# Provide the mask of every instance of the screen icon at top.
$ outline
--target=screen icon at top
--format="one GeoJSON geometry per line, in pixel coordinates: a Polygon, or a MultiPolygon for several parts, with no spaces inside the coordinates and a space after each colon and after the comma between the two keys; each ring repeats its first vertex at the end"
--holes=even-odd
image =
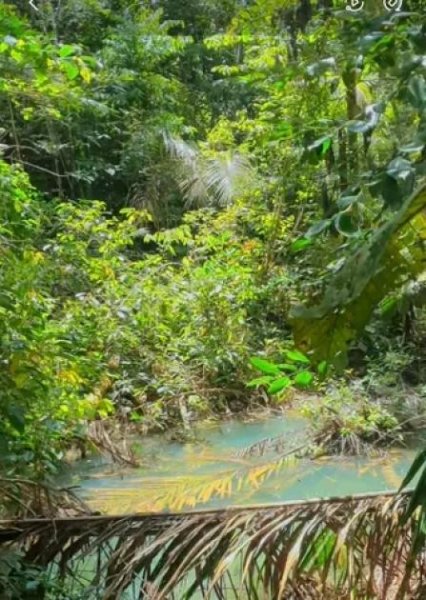
{"type": "MultiPolygon", "coordinates": [[[[355,13],[360,11],[364,9],[365,4],[365,0],[346,0],[346,9],[347,11],[355,13]]],[[[389,12],[395,11],[398,12],[402,10],[403,0],[382,0],[385,10],[389,12]]]]}
{"type": "Polygon", "coordinates": [[[383,0],[383,4],[385,9],[388,11],[397,11],[397,12],[401,11],[403,0],[383,0]]]}
{"type": "Polygon", "coordinates": [[[350,12],[357,12],[361,11],[364,7],[364,0],[347,0],[346,5],[346,10],[350,12]]]}

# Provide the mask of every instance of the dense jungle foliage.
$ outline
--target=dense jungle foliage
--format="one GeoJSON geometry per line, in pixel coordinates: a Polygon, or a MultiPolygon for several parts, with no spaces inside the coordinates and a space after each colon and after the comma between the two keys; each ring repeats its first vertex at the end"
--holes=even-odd
{"type": "Polygon", "coordinates": [[[70,444],[84,444],[89,421],[115,417],[145,431],[179,424],[185,428],[197,417],[242,410],[260,403],[306,402],[303,409],[318,428],[369,439],[421,423],[426,401],[426,250],[426,21],[422,1],[404,0],[402,10],[387,11],[381,0],[366,0],[364,11],[348,12],[343,2],[330,0],[138,0],[9,0],[0,5],[0,250],[1,376],[0,472],[43,478],[56,471],[70,444]]]}

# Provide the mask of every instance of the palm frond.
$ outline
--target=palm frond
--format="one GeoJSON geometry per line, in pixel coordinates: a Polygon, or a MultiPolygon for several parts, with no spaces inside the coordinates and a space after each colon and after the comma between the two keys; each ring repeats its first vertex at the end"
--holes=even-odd
{"type": "Polygon", "coordinates": [[[48,520],[0,521],[0,542],[2,548],[11,544],[22,549],[27,562],[42,567],[57,579],[63,577],[65,584],[70,570],[75,574],[73,582],[74,595],[68,593],[67,598],[100,598],[104,600],[123,597],[131,589],[134,596],[162,600],[173,598],[183,600],[192,598],[247,599],[267,598],[282,599],[375,599],[423,598],[426,590],[426,557],[424,553],[412,554],[412,539],[418,523],[416,513],[402,526],[401,519],[409,500],[409,494],[372,494],[368,495],[265,506],[187,513],[94,517],[48,520]]]}
{"type": "Polygon", "coordinates": [[[224,206],[232,202],[233,199],[246,188],[248,188],[253,178],[253,172],[248,158],[239,153],[233,153],[225,152],[212,159],[205,161],[203,178],[209,192],[216,200],[219,205],[224,206]]]}
{"type": "Polygon", "coordinates": [[[12,515],[17,518],[37,517],[38,516],[54,518],[67,515],[72,515],[91,514],[89,507],[76,495],[72,489],[66,488],[55,488],[39,482],[21,478],[10,478],[0,477],[0,486],[1,490],[0,505],[0,518],[6,518],[12,515]]]}
{"type": "Polygon", "coordinates": [[[240,153],[228,151],[218,152],[212,157],[203,155],[201,151],[196,146],[181,139],[164,135],[165,146],[171,157],[177,161],[180,167],[179,180],[180,189],[190,205],[215,203],[221,206],[226,206],[240,193],[247,188],[254,180],[254,174],[253,169],[247,157],[240,153]]]}

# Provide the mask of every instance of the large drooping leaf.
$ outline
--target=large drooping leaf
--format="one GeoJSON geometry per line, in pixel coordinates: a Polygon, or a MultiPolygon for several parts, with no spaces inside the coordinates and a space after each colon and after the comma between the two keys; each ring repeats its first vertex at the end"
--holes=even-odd
{"type": "Polygon", "coordinates": [[[376,306],[389,292],[411,279],[417,277],[426,267],[426,185],[412,194],[397,213],[370,237],[368,241],[359,247],[357,251],[348,256],[344,264],[329,282],[319,303],[308,307],[298,305],[292,308],[291,314],[294,338],[297,346],[311,352],[315,360],[325,360],[338,366],[345,365],[347,345],[350,341],[356,338],[368,322],[376,306]]]}

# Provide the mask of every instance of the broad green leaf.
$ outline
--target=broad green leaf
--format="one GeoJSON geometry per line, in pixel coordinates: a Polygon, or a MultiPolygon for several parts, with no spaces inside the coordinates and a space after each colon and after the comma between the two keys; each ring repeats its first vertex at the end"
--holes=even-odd
{"type": "Polygon", "coordinates": [[[312,373],[308,371],[300,371],[294,378],[294,382],[297,386],[302,387],[309,387],[311,384],[314,378],[312,373]]]}
{"type": "Polygon", "coordinates": [[[286,363],[282,363],[278,365],[281,370],[289,372],[295,372],[297,371],[297,367],[294,365],[286,363]]]}
{"type": "Polygon", "coordinates": [[[402,153],[408,154],[417,153],[422,151],[425,145],[425,142],[421,139],[416,138],[413,142],[404,146],[400,147],[399,151],[402,153]]]}
{"type": "Polygon", "coordinates": [[[398,181],[401,180],[405,180],[413,174],[414,170],[412,163],[408,160],[401,157],[397,157],[390,162],[387,168],[387,174],[391,177],[398,181]]]}
{"type": "Polygon", "coordinates": [[[71,80],[75,79],[79,74],[79,69],[77,65],[73,62],[69,61],[64,61],[62,65],[63,68],[68,79],[71,80]]]}
{"type": "Polygon", "coordinates": [[[310,239],[304,238],[300,238],[291,244],[291,250],[294,252],[298,252],[302,250],[311,245],[312,245],[312,240],[310,239]]]}
{"type": "Polygon", "coordinates": [[[278,379],[271,383],[271,384],[268,388],[268,393],[273,394],[277,393],[287,388],[291,385],[291,379],[285,376],[278,379]]]}
{"type": "Polygon", "coordinates": [[[416,75],[411,78],[407,87],[407,96],[412,105],[419,110],[423,110],[426,106],[426,82],[423,76],[419,75],[416,75]]]}
{"type": "Polygon", "coordinates": [[[334,220],[334,224],[338,232],[343,235],[350,237],[358,233],[358,229],[354,223],[352,218],[350,214],[346,212],[337,214],[334,220]]]}
{"type": "Polygon", "coordinates": [[[321,156],[324,156],[332,146],[332,142],[331,138],[326,138],[323,143],[321,149],[321,156]]]}
{"type": "Polygon", "coordinates": [[[290,350],[285,352],[288,359],[294,362],[304,363],[305,364],[309,364],[310,360],[306,355],[301,352],[297,350],[290,350]]]}
{"type": "Polygon", "coordinates": [[[266,360],[260,358],[254,357],[250,359],[251,365],[262,372],[268,374],[272,375],[276,375],[280,374],[280,370],[277,365],[266,360]]]}
{"type": "Polygon", "coordinates": [[[323,360],[318,364],[317,371],[320,376],[323,377],[327,374],[328,369],[328,365],[327,361],[323,360]]]}
{"type": "Polygon", "coordinates": [[[309,228],[306,234],[308,238],[309,237],[313,237],[321,233],[327,229],[328,229],[332,221],[329,219],[325,220],[323,220],[319,221],[309,228]]]}
{"type": "Polygon", "coordinates": [[[308,151],[317,150],[318,150],[320,155],[324,156],[330,148],[332,143],[332,139],[328,136],[324,136],[314,141],[313,143],[308,146],[308,151]]]}
{"type": "Polygon", "coordinates": [[[380,305],[380,312],[382,316],[384,316],[394,311],[398,304],[398,302],[397,298],[393,297],[385,299],[380,305]]]}
{"type": "Polygon", "coordinates": [[[75,46],[74,46],[66,44],[62,46],[61,47],[59,51],[59,55],[62,59],[63,58],[67,57],[75,53],[76,49],[75,46]]]}
{"type": "Polygon", "coordinates": [[[338,207],[342,210],[344,210],[356,204],[360,201],[360,195],[349,195],[347,196],[342,196],[337,202],[338,207]]]}

